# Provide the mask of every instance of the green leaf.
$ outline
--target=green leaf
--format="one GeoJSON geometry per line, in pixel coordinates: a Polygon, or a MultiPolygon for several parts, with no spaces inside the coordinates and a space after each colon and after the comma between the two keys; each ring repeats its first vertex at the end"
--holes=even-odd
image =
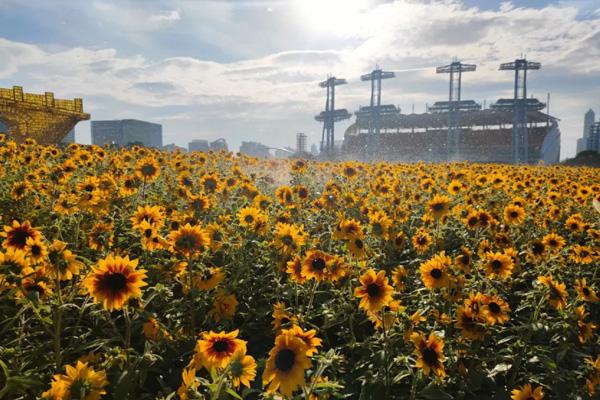
{"type": "Polygon", "coordinates": [[[226,391],[229,394],[233,397],[240,400],[243,400],[243,398],[233,390],[231,388],[227,388],[226,391]]]}

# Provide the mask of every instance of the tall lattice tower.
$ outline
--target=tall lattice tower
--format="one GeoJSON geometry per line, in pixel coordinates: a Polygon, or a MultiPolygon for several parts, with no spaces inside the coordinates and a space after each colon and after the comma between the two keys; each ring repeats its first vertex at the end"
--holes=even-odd
{"type": "Polygon", "coordinates": [[[322,138],[320,148],[321,153],[326,155],[329,159],[334,156],[334,132],[335,122],[351,118],[351,115],[346,109],[335,109],[335,87],[347,83],[346,79],[338,79],[334,77],[331,77],[326,80],[319,83],[319,86],[327,90],[325,110],[315,117],[316,121],[323,122],[322,138]]]}
{"type": "Polygon", "coordinates": [[[463,108],[467,109],[471,108],[470,103],[463,106],[461,99],[462,72],[476,71],[476,65],[470,64],[464,64],[456,60],[450,64],[445,66],[437,67],[436,71],[438,74],[442,73],[446,73],[450,74],[449,83],[448,118],[448,123],[447,142],[446,147],[448,160],[456,160],[460,158],[462,143],[462,135],[460,115],[463,108]]]}
{"type": "Polygon", "coordinates": [[[528,61],[525,59],[518,59],[513,62],[500,64],[500,70],[515,70],[514,81],[513,117],[512,140],[512,152],[514,163],[529,163],[529,143],[527,121],[527,112],[528,108],[527,93],[527,70],[539,70],[541,67],[541,63],[528,61]]]}
{"type": "Polygon", "coordinates": [[[386,79],[395,78],[394,72],[384,71],[377,66],[372,72],[361,76],[361,81],[371,81],[371,94],[369,107],[361,107],[356,117],[361,117],[359,113],[363,115],[369,114],[369,122],[368,127],[369,139],[367,143],[367,152],[372,156],[379,148],[381,121],[382,114],[399,114],[399,110],[393,105],[382,105],[381,100],[382,80],[386,79]]]}

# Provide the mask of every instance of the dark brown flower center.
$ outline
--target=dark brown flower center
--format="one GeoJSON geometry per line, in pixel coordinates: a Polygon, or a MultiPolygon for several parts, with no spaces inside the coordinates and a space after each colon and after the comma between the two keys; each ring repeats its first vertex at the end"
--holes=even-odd
{"type": "Polygon", "coordinates": [[[105,275],[103,282],[103,286],[110,291],[114,293],[117,293],[123,290],[126,286],[127,282],[127,278],[121,273],[112,273],[114,274],[105,275]]]}
{"type": "Polygon", "coordinates": [[[156,169],[153,165],[149,164],[146,164],[141,167],[141,172],[143,176],[148,177],[149,177],[155,174],[156,170],[156,169]]]}
{"type": "Polygon", "coordinates": [[[278,370],[285,372],[291,370],[294,365],[295,358],[295,354],[292,350],[288,349],[281,349],[277,354],[275,358],[275,364],[278,370]]]}
{"type": "Polygon", "coordinates": [[[312,260],[312,265],[313,269],[315,269],[321,271],[325,269],[326,267],[326,263],[324,259],[320,258],[316,258],[312,260]]]}
{"type": "Polygon", "coordinates": [[[498,260],[493,260],[491,263],[491,265],[492,269],[496,271],[500,270],[502,266],[502,262],[498,260]]]}
{"type": "Polygon", "coordinates": [[[438,279],[442,277],[442,271],[440,269],[436,268],[435,268],[431,270],[430,274],[434,279],[438,279]]]}
{"type": "Polygon", "coordinates": [[[214,351],[220,353],[227,352],[229,348],[229,342],[225,340],[219,340],[215,342],[214,341],[213,347],[214,351]]]}
{"type": "Polygon", "coordinates": [[[372,283],[367,286],[367,292],[369,296],[373,298],[378,296],[380,294],[381,290],[380,286],[376,283],[372,283]]]}
{"type": "Polygon", "coordinates": [[[19,248],[21,249],[25,247],[27,239],[31,236],[30,235],[26,230],[19,229],[12,232],[12,237],[10,241],[14,246],[19,248]]]}
{"type": "Polygon", "coordinates": [[[495,302],[490,302],[488,305],[488,307],[493,314],[497,314],[500,313],[501,309],[501,307],[495,302]]]}
{"type": "Polygon", "coordinates": [[[427,365],[432,366],[436,366],[438,361],[438,356],[437,352],[433,349],[426,347],[427,348],[423,349],[422,354],[423,359],[427,365]]]}

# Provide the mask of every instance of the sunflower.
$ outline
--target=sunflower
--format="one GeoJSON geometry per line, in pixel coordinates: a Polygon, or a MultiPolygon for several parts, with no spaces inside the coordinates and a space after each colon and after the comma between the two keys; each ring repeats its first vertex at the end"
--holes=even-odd
{"type": "Polygon", "coordinates": [[[177,394],[180,400],[185,400],[194,399],[198,397],[197,389],[201,383],[196,379],[196,370],[193,368],[185,368],[182,372],[182,383],[178,389],[177,394]]]}
{"type": "Polygon", "coordinates": [[[237,388],[241,385],[243,385],[249,388],[251,386],[251,382],[255,379],[257,372],[257,365],[255,359],[251,356],[247,355],[244,351],[239,350],[232,355],[229,367],[229,371],[231,375],[233,386],[237,388]]]}
{"type": "Polygon", "coordinates": [[[21,181],[23,182],[16,182],[12,185],[11,192],[11,197],[15,200],[21,200],[25,198],[33,188],[33,186],[30,182],[26,181],[21,181]]]}
{"type": "Polygon", "coordinates": [[[193,287],[206,291],[210,291],[219,285],[223,281],[225,277],[221,269],[217,267],[213,267],[208,269],[202,274],[196,274],[193,278],[193,287]]]}
{"type": "Polygon", "coordinates": [[[408,274],[405,267],[401,265],[398,265],[392,272],[392,278],[393,284],[396,290],[401,292],[406,288],[405,280],[407,278],[408,274]]]}
{"type": "Polygon", "coordinates": [[[156,229],[160,229],[164,225],[165,215],[165,211],[164,207],[160,206],[155,206],[146,205],[142,206],[138,206],[136,212],[131,216],[130,220],[134,229],[138,230],[138,231],[142,229],[141,223],[145,221],[149,224],[156,229]]]}
{"type": "Polygon", "coordinates": [[[436,219],[439,219],[446,215],[449,211],[450,199],[446,196],[437,194],[428,202],[427,207],[428,212],[436,219]]]}
{"type": "Polygon", "coordinates": [[[333,255],[328,266],[328,277],[331,282],[336,282],[340,280],[346,276],[348,272],[349,267],[342,256],[333,255]]]}
{"type": "Polygon", "coordinates": [[[198,226],[191,226],[188,222],[185,226],[180,226],[178,230],[171,232],[168,237],[173,251],[180,253],[188,257],[205,251],[210,244],[210,239],[208,234],[198,226]]]}
{"type": "Polygon", "coordinates": [[[544,398],[543,390],[541,386],[537,386],[534,390],[530,384],[526,384],[518,389],[513,389],[511,392],[511,400],[540,400],[544,398]]]}
{"type": "Polygon", "coordinates": [[[4,237],[5,239],[1,245],[6,249],[10,249],[10,248],[22,250],[27,246],[27,239],[31,238],[36,241],[40,240],[42,236],[41,232],[36,228],[32,227],[29,221],[25,221],[21,223],[14,219],[10,226],[4,226],[4,232],[0,232],[0,237],[4,237]]]}
{"type": "Polygon", "coordinates": [[[205,174],[200,180],[200,185],[203,190],[207,193],[217,193],[221,191],[223,186],[220,178],[215,172],[210,174],[205,174]]]}
{"type": "Polygon", "coordinates": [[[496,278],[502,279],[507,279],[511,274],[514,268],[514,264],[512,258],[504,253],[494,252],[489,252],[485,254],[485,267],[487,276],[491,279],[496,278]]]}
{"type": "Polygon", "coordinates": [[[166,338],[170,338],[171,336],[166,329],[162,328],[161,325],[155,318],[151,317],[148,321],[143,324],[143,332],[146,339],[156,341],[160,339],[166,338]]]}
{"type": "Polygon", "coordinates": [[[423,228],[419,228],[412,237],[412,242],[413,246],[417,252],[417,253],[422,254],[428,250],[432,243],[432,239],[427,230],[423,228]]]}
{"type": "Polygon", "coordinates": [[[107,393],[104,389],[109,383],[105,371],[96,371],[81,361],[77,361],[76,366],[66,365],[66,374],[61,375],[57,374],[53,376],[50,389],[42,394],[42,398],[56,400],[60,400],[76,398],[84,400],[98,400],[107,393]]]}
{"type": "Polygon", "coordinates": [[[96,303],[102,303],[104,308],[109,311],[118,310],[122,308],[126,301],[130,298],[137,298],[141,297],[141,287],[148,285],[144,280],[146,276],[146,271],[142,269],[136,269],[139,260],[130,260],[128,256],[122,257],[110,254],[104,259],[98,261],[97,266],[93,267],[89,276],[84,280],[84,284],[88,291],[96,303]]]}
{"type": "Polygon", "coordinates": [[[135,172],[136,176],[141,179],[145,182],[151,182],[157,179],[160,174],[160,165],[154,158],[148,157],[142,159],[137,162],[135,172]]]}
{"type": "Polygon", "coordinates": [[[421,280],[426,287],[430,289],[436,289],[449,286],[449,279],[448,270],[452,263],[452,260],[442,252],[437,254],[433,257],[420,265],[421,280]]]}
{"type": "Polygon", "coordinates": [[[565,243],[565,239],[561,236],[557,234],[553,233],[552,233],[545,235],[542,239],[542,243],[549,248],[551,252],[555,253],[558,252],[564,247],[565,243]]]}
{"type": "Polygon", "coordinates": [[[447,188],[448,192],[453,195],[457,195],[462,191],[464,187],[462,183],[458,180],[452,180],[449,184],[447,188]]]}
{"type": "Polygon", "coordinates": [[[510,308],[508,304],[501,298],[497,296],[485,296],[484,303],[483,314],[485,317],[487,323],[492,325],[497,324],[503,324],[509,320],[508,312],[510,312],[510,308]]]}
{"type": "Polygon", "coordinates": [[[215,367],[218,368],[225,368],[229,363],[236,352],[241,351],[246,352],[246,341],[237,338],[239,330],[235,330],[227,333],[223,331],[218,333],[211,331],[207,333],[205,331],[202,335],[202,339],[197,341],[196,348],[196,352],[202,354],[204,357],[205,365],[209,368],[215,367]]]}
{"type": "Polygon", "coordinates": [[[273,241],[276,248],[280,249],[283,253],[288,254],[298,251],[305,242],[306,240],[306,234],[302,225],[298,226],[291,224],[277,223],[274,234],[274,238],[273,241]]]}
{"type": "Polygon", "coordinates": [[[119,194],[122,196],[130,196],[136,194],[141,183],[138,177],[134,175],[125,175],[120,178],[120,183],[119,194]]]}
{"type": "Polygon", "coordinates": [[[284,302],[276,302],[273,307],[273,314],[272,312],[273,321],[272,323],[274,331],[278,332],[282,329],[286,327],[293,326],[297,324],[297,317],[291,313],[287,311],[284,302]]]}
{"type": "Polygon", "coordinates": [[[306,279],[314,279],[318,282],[329,279],[329,269],[330,265],[333,260],[333,256],[319,250],[309,250],[306,254],[302,262],[301,274],[306,279]]]}
{"type": "Polygon", "coordinates": [[[110,223],[99,221],[92,227],[88,235],[88,245],[91,249],[101,251],[109,248],[112,246],[114,237],[114,225],[110,223]]]}
{"type": "Polygon", "coordinates": [[[365,243],[362,238],[357,237],[350,239],[348,242],[348,249],[353,257],[360,259],[364,258],[366,254],[366,247],[365,243]]]}
{"type": "Polygon", "coordinates": [[[342,239],[351,240],[355,238],[364,238],[364,232],[360,222],[354,219],[347,219],[340,222],[334,231],[333,238],[337,240],[342,239]]]}
{"type": "Polygon", "coordinates": [[[579,299],[585,301],[595,303],[600,301],[600,299],[595,292],[593,288],[592,288],[587,285],[586,278],[582,278],[580,279],[576,279],[576,283],[575,285],[578,295],[579,299]]]}
{"type": "Polygon", "coordinates": [[[504,207],[504,221],[509,225],[521,225],[525,219],[525,211],[523,207],[512,204],[504,207]]]}
{"type": "Polygon", "coordinates": [[[254,229],[255,223],[259,215],[261,215],[261,211],[257,208],[253,207],[245,207],[240,209],[238,213],[239,222],[241,226],[250,229],[254,229]]]}
{"type": "Polygon", "coordinates": [[[370,321],[374,324],[375,328],[389,330],[398,320],[398,313],[404,309],[397,300],[392,300],[389,304],[382,307],[380,311],[375,313],[371,312],[367,312],[367,315],[370,321]]]}
{"type": "Polygon", "coordinates": [[[389,230],[392,225],[392,221],[386,213],[382,211],[374,211],[369,214],[369,221],[371,226],[371,230],[374,235],[382,237],[386,240],[389,238],[389,230]]]}
{"type": "Polygon", "coordinates": [[[48,249],[48,262],[45,263],[44,267],[48,276],[52,277],[56,277],[58,273],[58,278],[62,281],[71,279],[78,274],[82,266],[82,263],[78,261],[75,255],[70,250],[66,249],[66,243],[55,239],[48,249]]]}
{"type": "Polygon", "coordinates": [[[212,206],[212,202],[211,198],[206,195],[202,193],[195,195],[187,191],[186,195],[188,203],[190,207],[197,214],[208,211],[212,206]]]}
{"type": "Polygon", "coordinates": [[[444,344],[444,340],[432,332],[427,339],[422,333],[415,332],[411,334],[410,339],[413,343],[415,347],[414,353],[418,356],[415,366],[418,368],[422,368],[425,375],[429,375],[430,371],[433,371],[435,375],[442,378],[446,375],[443,363],[445,359],[443,352],[444,344]]]}
{"type": "Polygon", "coordinates": [[[213,304],[213,307],[208,311],[208,315],[212,317],[216,322],[220,322],[222,320],[230,320],[234,316],[238,306],[238,302],[234,294],[228,294],[221,290],[216,294],[213,304]]]}
{"type": "Polygon", "coordinates": [[[566,302],[568,295],[565,284],[554,281],[552,275],[547,276],[539,276],[538,281],[549,289],[549,294],[548,292],[547,298],[549,302],[554,308],[558,310],[562,310],[566,306],[566,302]]]}
{"type": "Polygon", "coordinates": [[[472,253],[469,248],[462,246],[459,255],[455,257],[454,261],[454,265],[459,268],[465,272],[470,272],[470,267],[472,260],[472,253]]]}
{"type": "Polygon", "coordinates": [[[286,266],[286,271],[291,279],[295,282],[299,284],[306,282],[306,278],[302,275],[302,260],[296,255],[293,260],[287,261],[286,266]]]}
{"type": "Polygon", "coordinates": [[[592,248],[588,246],[576,245],[572,249],[570,256],[571,260],[572,260],[576,263],[583,264],[589,264],[593,262],[595,257],[594,252],[592,248]]]}
{"type": "Polygon", "coordinates": [[[471,309],[465,307],[459,306],[456,311],[456,320],[455,327],[461,329],[461,334],[464,338],[474,340],[482,340],[485,334],[485,330],[483,326],[481,326],[480,322],[477,316],[471,309]]]}
{"type": "Polygon", "coordinates": [[[578,338],[581,344],[588,342],[593,336],[594,331],[597,329],[597,325],[589,322],[585,322],[585,320],[589,315],[584,306],[583,305],[576,308],[575,312],[577,320],[577,325],[579,329],[578,338]]]}
{"type": "Polygon", "coordinates": [[[295,336],[303,340],[307,347],[306,354],[309,357],[319,352],[318,351],[317,347],[321,346],[322,340],[316,337],[316,330],[312,329],[307,331],[305,331],[297,325],[295,325],[291,328],[282,330],[281,334],[290,334],[295,336]]]}
{"type": "Polygon", "coordinates": [[[267,391],[271,393],[277,391],[285,396],[290,397],[297,388],[304,383],[304,371],[311,366],[310,359],[306,356],[307,347],[304,341],[293,334],[288,333],[278,335],[275,340],[275,345],[270,351],[262,377],[263,385],[267,386],[267,391]]]}
{"type": "Polygon", "coordinates": [[[47,259],[48,255],[48,249],[44,242],[40,239],[36,240],[31,237],[27,239],[25,248],[23,249],[32,263],[33,264],[39,264],[43,262],[47,259]]]}
{"type": "Polygon", "coordinates": [[[392,301],[393,287],[388,284],[388,279],[385,275],[384,269],[376,273],[373,269],[368,269],[359,279],[361,286],[354,289],[354,296],[361,299],[359,306],[361,308],[367,312],[377,312],[392,301]]]}

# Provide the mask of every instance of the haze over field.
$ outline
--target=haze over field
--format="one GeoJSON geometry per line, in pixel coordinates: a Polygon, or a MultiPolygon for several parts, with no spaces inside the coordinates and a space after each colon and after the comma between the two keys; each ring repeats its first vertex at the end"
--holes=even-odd
{"type": "MultiPolygon", "coordinates": [[[[600,4],[597,0],[567,1],[427,1],[339,0],[187,1],[165,0],[139,1],[0,1],[0,88],[21,85],[29,92],[55,91],[57,98],[83,97],[85,109],[96,119],[138,118],[164,124],[164,142],[185,146],[191,140],[225,138],[235,151],[242,140],[254,140],[276,146],[293,145],[296,132],[307,132],[309,144],[320,140],[321,126],[312,118],[324,108],[324,92],[316,85],[329,74],[348,79],[349,84],[339,89],[337,103],[352,112],[369,101],[369,85],[358,80],[378,63],[384,69],[397,72],[396,79],[384,81],[383,101],[399,105],[403,112],[424,112],[426,103],[447,99],[447,75],[435,75],[435,67],[449,63],[453,57],[478,65],[478,71],[464,76],[463,98],[489,102],[512,95],[512,74],[498,69],[498,65],[523,55],[542,64],[542,70],[531,73],[528,92],[545,102],[547,91],[552,94],[550,113],[559,118],[562,134],[562,158],[574,155],[576,140],[582,135],[583,114],[590,106],[600,112],[600,4]]],[[[77,140],[88,144],[90,139],[88,122],[77,125],[77,140]]],[[[338,140],[349,122],[345,122],[337,130],[338,140]]]]}

